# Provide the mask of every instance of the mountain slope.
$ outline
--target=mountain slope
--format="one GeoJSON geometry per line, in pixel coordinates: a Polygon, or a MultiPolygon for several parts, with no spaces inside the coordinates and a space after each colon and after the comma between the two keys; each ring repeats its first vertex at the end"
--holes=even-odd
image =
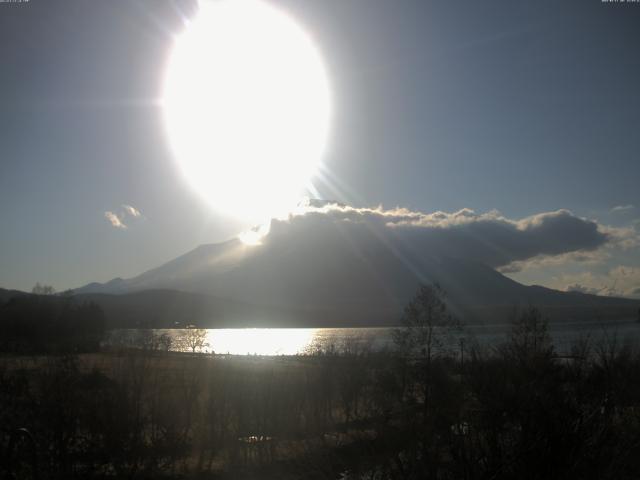
{"type": "Polygon", "coordinates": [[[2,305],[12,298],[18,296],[28,295],[28,293],[16,290],[12,290],[4,289],[0,288],[0,305],[2,305]]]}
{"type": "MultiPolygon", "coordinates": [[[[116,279],[105,284],[91,284],[77,290],[79,294],[102,293],[118,294],[129,293],[128,301],[105,297],[101,301],[115,311],[123,308],[110,305],[137,305],[138,311],[173,312],[185,323],[190,318],[209,324],[247,326],[291,325],[318,326],[385,325],[397,323],[402,311],[420,283],[439,282],[447,292],[452,310],[469,321],[489,321],[497,315],[504,317],[513,307],[531,304],[544,308],[554,317],[553,312],[560,312],[564,319],[593,315],[594,309],[618,308],[623,316],[632,316],[639,303],[629,300],[557,291],[542,287],[521,285],[487,266],[467,259],[438,256],[412,251],[388,239],[366,234],[345,237],[339,229],[327,229],[314,236],[278,238],[277,233],[269,236],[262,246],[247,246],[236,240],[199,247],[167,263],[131,279],[116,279]],[[167,290],[180,291],[171,293],[174,303],[167,302],[167,290]]],[[[150,317],[163,319],[161,323],[171,323],[165,314],[153,313],[150,317]]]]}
{"type": "Polygon", "coordinates": [[[299,320],[304,317],[295,311],[279,310],[222,299],[206,295],[169,290],[145,290],[138,292],[123,294],[88,293],[76,295],[78,302],[91,301],[100,306],[105,314],[109,328],[182,328],[191,324],[203,327],[215,328],[248,327],[262,327],[266,325],[276,325],[280,327],[290,327],[299,326],[299,320]]]}

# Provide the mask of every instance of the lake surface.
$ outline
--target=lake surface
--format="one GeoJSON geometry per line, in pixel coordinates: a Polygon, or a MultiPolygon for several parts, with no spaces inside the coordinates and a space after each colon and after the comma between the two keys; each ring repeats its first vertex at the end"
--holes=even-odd
{"type": "MultiPolygon", "coordinates": [[[[248,328],[246,329],[201,329],[204,345],[196,347],[196,352],[241,355],[303,355],[321,352],[352,353],[393,349],[392,328],[248,328]]],[[[569,353],[572,346],[579,340],[588,340],[595,344],[604,340],[610,342],[615,341],[618,345],[633,344],[640,344],[640,324],[633,320],[612,321],[605,324],[594,322],[564,323],[549,325],[549,331],[559,354],[569,353]]],[[[185,342],[185,335],[189,335],[189,330],[177,329],[159,330],[116,330],[111,332],[105,344],[112,346],[128,346],[139,347],[155,343],[158,349],[157,340],[163,335],[171,340],[170,349],[174,351],[193,351],[185,342]]],[[[461,339],[467,346],[474,343],[484,346],[496,346],[507,340],[511,328],[509,324],[466,326],[462,332],[448,333],[442,336],[445,348],[459,351],[461,339]]]]}

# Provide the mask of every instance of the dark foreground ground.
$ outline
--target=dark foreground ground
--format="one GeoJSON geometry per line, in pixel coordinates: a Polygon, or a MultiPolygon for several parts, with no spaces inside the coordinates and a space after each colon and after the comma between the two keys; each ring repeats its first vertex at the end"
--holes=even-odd
{"type": "Polygon", "coordinates": [[[81,478],[163,479],[462,479],[637,478],[640,473],[640,354],[630,346],[621,347],[614,337],[576,343],[571,356],[556,356],[543,323],[524,317],[501,346],[481,351],[470,346],[454,355],[432,349],[423,336],[417,354],[359,352],[291,357],[232,357],[168,353],[151,350],[130,350],[77,355],[5,355],[0,358],[0,433],[3,474],[16,478],[66,479],[81,478]],[[29,433],[15,433],[18,428],[27,428],[29,433]]]}

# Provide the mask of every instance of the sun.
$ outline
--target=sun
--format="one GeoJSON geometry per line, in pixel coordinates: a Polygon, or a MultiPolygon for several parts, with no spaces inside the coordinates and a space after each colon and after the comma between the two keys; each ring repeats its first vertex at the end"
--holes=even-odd
{"type": "Polygon", "coordinates": [[[327,139],[330,119],[330,93],[327,75],[319,52],[306,32],[289,15],[261,0],[223,0],[215,2],[200,1],[198,12],[174,42],[167,66],[162,97],[163,113],[171,149],[189,183],[217,210],[241,220],[258,223],[285,214],[296,205],[320,163],[327,139]]]}

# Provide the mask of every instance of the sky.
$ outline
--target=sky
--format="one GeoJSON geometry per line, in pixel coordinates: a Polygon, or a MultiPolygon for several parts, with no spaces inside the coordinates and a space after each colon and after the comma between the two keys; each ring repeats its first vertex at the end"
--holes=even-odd
{"type": "MultiPolygon", "coordinates": [[[[640,162],[637,157],[640,150],[640,65],[638,58],[640,3],[604,3],[599,0],[407,1],[348,0],[284,0],[273,3],[297,20],[309,34],[323,57],[331,86],[333,112],[322,177],[314,180],[320,196],[360,208],[398,207],[427,214],[473,210],[480,218],[501,218],[515,225],[546,212],[568,211],[572,218],[587,219],[618,240],[589,246],[588,253],[564,248],[560,254],[534,256],[501,269],[521,283],[628,296],[640,295],[640,162]]],[[[227,240],[248,226],[213,211],[183,178],[169,147],[158,102],[171,44],[196,8],[194,2],[161,0],[138,1],[34,0],[0,5],[0,287],[28,290],[37,282],[50,284],[59,290],[141,273],[202,244],[227,240]]]]}

